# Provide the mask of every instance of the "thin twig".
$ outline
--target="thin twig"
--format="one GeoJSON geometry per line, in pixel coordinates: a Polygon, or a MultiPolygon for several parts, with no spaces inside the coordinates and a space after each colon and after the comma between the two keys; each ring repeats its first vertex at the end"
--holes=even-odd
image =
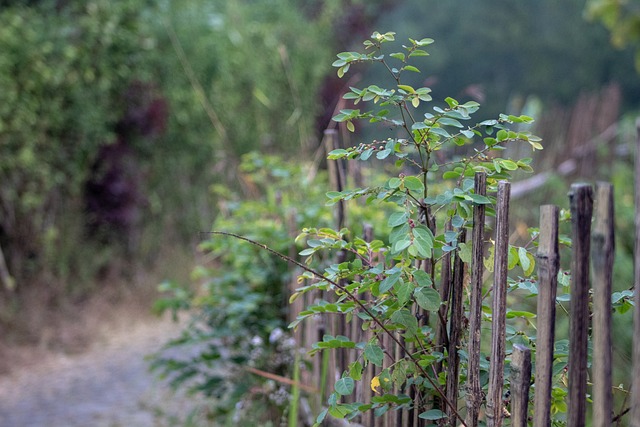
{"type": "Polygon", "coordinates": [[[311,393],[318,393],[319,390],[311,386],[293,380],[289,378],[278,375],[248,366],[244,366],[243,368],[248,371],[256,375],[279,382],[285,384],[298,387],[301,389],[311,393]]]}

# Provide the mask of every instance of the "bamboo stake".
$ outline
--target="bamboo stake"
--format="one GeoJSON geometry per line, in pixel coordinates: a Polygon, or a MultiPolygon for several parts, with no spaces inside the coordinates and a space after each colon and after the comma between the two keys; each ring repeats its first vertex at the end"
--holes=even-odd
{"type": "MultiPolygon", "coordinates": [[[[441,271],[441,281],[439,293],[442,303],[438,310],[438,314],[436,336],[436,350],[442,352],[448,345],[449,340],[447,330],[447,318],[449,310],[449,304],[451,289],[451,252],[447,252],[442,256],[441,271]]],[[[436,372],[439,374],[442,370],[442,361],[436,364],[436,372]]],[[[445,231],[452,231],[452,226],[449,220],[445,225],[445,231]]]]}
{"type": "MultiPolygon", "coordinates": [[[[482,302],[482,281],[484,269],[483,258],[485,214],[485,205],[479,204],[474,206],[474,216],[472,236],[471,288],[470,303],[468,357],[468,376],[466,388],[467,425],[471,427],[477,427],[480,408],[482,400],[482,393],[480,381],[480,357],[482,302]]],[[[486,173],[476,173],[474,191],[477,195],[486,195],[486,173]]]]}
{"type": "Polygon", "coordinates": [[[599,350],[593,353],[593,427],[600,427],[610,426],[613,412],[612,379],[611,301],[615,244],[614,239],[614,213],[613,188],[611,184],[598,182],[596,190],[596,219],[592,239],[593,247],[592,254],[594,277],[593,307],[594,311],[593,328],[593,347],[599,350]]]}
{"type": "Polygon", "coordinates": [[[492,319],[491,364],[489,374],[489,385],[486,408],[487,427],[500,427],[502,423],[503,412],[502,395],[504,372],[505,347],[506,309],[506,299],[508,256],[510,182],[499,181],[496,211],[496,239],[494,257],[494,281],[493,294],[492,319]]]}
{"type": "Polygon", "coordinates": [[[516,343],[513,347],[513,352],[511,366],[511,416],[512,418],[511,427],[526,427],[528,424],[528,412],[529,392],[531,381],[531,353],[529,348],[516,343]]]}
{"type": "MultiPolygon", "coordinates": [[[[458,352],[462,330],[463,313],[464,273],[464,264],[456,252],[454,259],[454,266],[451,299],[451,316],[449,336],[446,393],[447,399],[454,404],[458,401],[458,389],[459,379],[460,357],[458,352]]],[[[451,408],[446,409],[449,419],[449,425],[452,427],[456,426],[457,419],[451,408]]],[[[465,230],[462,229],[459,238],[460,242],[464,243],[466,238],[465,230]]]]}
{"type": "Polygon", "coordinates": [[[551,423],[550,411],[551,401],[553,355],[554,351],[557,279],[559,267],[558,226],[559,207],[552,205],[545,205],[540,208],[540,227],[539,244],[537,256],[538,260],[538,293],[535,381],[534,411],[536,415],[534,419],[534,427],[549,427],[551,423]]]}
{"type": "MultiPolygon", "coordinates": [[[[362,402],[369,403],[373,396],[373,392],[370,387],[371,381],[375,375],[374,369],[374,365],[371,363],[364,367],[361,386],[362,388],[362,402]]],[[[374,230],[372,225],[368,224],[364,224],[363,229],[363,239],[367,242],[372,242],[374,238],[374,230]]],[[[362,330],[363,320],[357,317],[357,323],[362,331],[362,336],[361,342],[367,342],[372,338],[372,334],[370,330],[362,330]]],[[[375,418],[373,410],[368,412],[361,417],[361,420],[364,424],[373,426],[375,422],[375,418]]],[[[366,301],[371,297],[368,293],[363,295],[363,299],[366,301]]]]}
{"type": "Polygon", "coordinates": [[[592,187],[587,184],[573,184],[569,195],[571,208],[572,222],[572,245],[573,252],[571,294],[570,339],[568,379],[569,388],[568,395],[569,408],[568,419],[568,427],[584,427],[586,410],[588,337],[589,319],[589,263],[591,222],[593,206],[593,200],[592,187]]]}
{"type": "MultiPolygon", "coordinates": [[[[443,255],[441,263],[441,279],[439,293],[442,303],[438,310],[438,316],[436,324],[436,335],[435,339],[436,345],[436,351],[444,353],[445,348],[448,348],[449,339],[447,329],[447,321],[450,307],[452,266],[451,263],[452,253],[448,252],[443,255]]],[[[443,362],[441,360],[436,363],[435,370],[435,376],[439,376],[443,369],[443,362]]],[[[438,408],[444,408],[444,404],[437,395],[434,399],[434,406],[438,408]]],[[[418,425],[419,422],[424,421],[418,418],[418,411],[414,411],[414,425],[418,425]]],[[[445,231],[452,231],[453,228],[450,221],[447,221],[445,225],[445,231]]],[[[416,396],[414,400],[417,404],[419,403],[416,396]]]]}

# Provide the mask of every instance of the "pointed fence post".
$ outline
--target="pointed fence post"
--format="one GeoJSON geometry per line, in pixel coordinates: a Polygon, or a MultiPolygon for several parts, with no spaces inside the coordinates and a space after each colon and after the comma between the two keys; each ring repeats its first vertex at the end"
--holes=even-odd
{"type": "Polygon", "coordinates": [[[613,412],[612,377],[611,300],[615,244],[614,239],[614,209],[613,186],[607,183],[598,183],[596,189],[596,217],[592,239],[592,256],[594,276],[593,290],[593,347],[598,350],[593,353],[593,427],[599,427],[610,426],[613,412]]]}
{"type": "Polygon", "coordinates": [[[513,347],[513,352],[511,364],[511,416],[512,420],[511,427],[527,427],[528,423],[528,411],[529,393],[531,381],[531,354],[530,349],[525,346],[516,343],[513,347]]]}
{"type": "Polygon", "coordinates": [[[592,187],[587,184],[573,184],[569,193],[572,221],[572,248],[573,252],[570,315],[570,333],[568,383],[569,387],[568,396],[569,407],[568,414],[568,427],[584,427],[586,411],[587,371],[589,312],[590,262],[589,264],[591,224],[593,205],[593,194],[592,187]]]}
{"type": "Polygon", "coordinates": [[[557,279],[559,268],[558,228],[559,208],[553,205],[545,205],[540,208],[540,227],[539,244],[537,256],[538,260],[538,288],[536,354],[534,410],[534,427],[549,427],[551,423],[551,416],[550,412],[551,400],[553,357],[554,352],[557,279]]]}
{"type": "Polygon", "coordinates": [[[496,239],[494,255],[494,277],[492,315],[491,363],[489,374],[489,385],[486,408],[486,421],[487,427],[501,427],[503,419],[503,400],[502,396],[504,372],[506,316],[506,299],[508,260],[509,216],[510,182],[499,181],[496,210],[496,239]]]}
{"type": "MultiPolygon", "coordinates": [[[[480,381],[480,360],[482,301],[482,290],[484,267],[484,241],[485,205],[479,204],[474,206],[474,214],[472,236],[472,251],[470,297],[469,332],[468,355],[468,370],[466,390],[466,401],[467,411],[466,424],[470,427],[477,427],[482,397],[482,391],[480,381]]],[[[486,173],[476,173],[475,178],[474,192],[478,195],[486,196],[486,173]]]]}

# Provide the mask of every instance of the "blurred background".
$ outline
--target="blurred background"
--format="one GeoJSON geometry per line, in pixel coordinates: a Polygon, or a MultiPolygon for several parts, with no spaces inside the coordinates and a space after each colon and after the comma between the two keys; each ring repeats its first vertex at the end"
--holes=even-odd
{"type": "MultiPolygon", "coordinates": [[[[461,101],[474,100],[483,104],[477,121],[502,113],[531,115],[537,120],[532,132],[542,137],[545,150],[532,161],[539,180],[513,187],[524,200],[515,230],[536,225],[538,204],[555,202],[566,208],[568,183],[580,180],[608,179],[616,183],[619,231],[619,290],[629,288],[632,282],[633,216],[633,154],[635,150],[635,122],[640,104],[638,45],[640,38],[640,6],[636,1],[604,0],[469,1],[407,0],[0,0],[0,334],[4,345],[34,343],[53,348],[81,345],[88,337],[55,333],[42,337],[60,319],[77,317],[96,298],[107,308],[134,299],[141,312],[149,312],[157,296],[157,284],[165,280],[164,291],[186,282],[198,258],[194,249],[213,224],[271,240],[279,250],[288,251],[290,234],[283,211],[297,206],[293,229],[311,220],[331,222],[331,213],[322,210],[325,181],[321,140],[346,88],[383,79],[363,68],[349,74],[350,81],[339,79],[331,65],[337,52],[361,49],[361,42],[374,31],[395,31],[398,39],[431,37],[436,40],[415,84],[431,87],[437,103],[449,95],[461,101]],[[314,164],[318,181],[301,188],[309,173],[295,169],[304,162],[314,164]],[[317,199],[317,209],[299,194],[317,199]],[[283,232],[274,238],[273,228],[283,232]]],[[[258,268],[267,281],[286,273],[280,265],[274,270],[258,268]]],[[[186,299],[162,302],[160,309],[187,307],[186,299]]],[[[193,277],[196,281],[215,273],[200,268],[193,277]]],[[[244,267],[246,259],[221,260],[244,267]]],[[[361,131],[351,141],[369,138],[361,131]]],[[[256,284],[255,293],[270,293],[256,284]]],[[[227,283],[246,279],[225,277],[227,283]]],[[[269,298],[284,298],[274,290],[269,298]]]]}

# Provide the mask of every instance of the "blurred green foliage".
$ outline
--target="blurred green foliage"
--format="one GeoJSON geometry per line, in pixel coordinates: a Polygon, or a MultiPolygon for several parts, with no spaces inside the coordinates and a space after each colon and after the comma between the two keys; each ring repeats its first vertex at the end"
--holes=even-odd
{"type": "MultiPolygon", "coordinates": [[[[297,272],[283,259],[259,247],[229,236],[203,233],[200,264],[193,270],[191,285],[165,281],[159,288],[165,295],[155,303],[156,311],[191,315],[188,325],[179,338],[168,343],[165,349],[154,356],[152,367],[170,380],[174,386],[213,398],[207,412],[219,425],[246,424],[270,425],[285,416],[290,396],[289,386],[258,375],[246,367],[291,379],[293,372],[296,346],[287,330],[287,318],[289,293],[287,284],[296,280],[297,272]]],[[[243,156],[239,169],[239,179],[248,197],[242,197],[221,184],[213,189],[219,196],[219,213],[211,229],[243,236],[297,260],[303,243],[295,244],[295,237],[304,226],[317,224],[329,227],[335,222],[334,209],[326,204],[325,191],[328,185],[327,172],[318,171],[312,162],[292,162],[279,156],[267,156],[252,152],[243,156]]],[[[349,218],[355,234],[362,234],[363,223],[384,223],[385,209],[370,210],[364,205],[352,203],[349,218]]],[[[384,232],[388,228],[383,226],[377,231],[384,232]]]]}
{"type": "MultiPolygon", "coordinates": [[[[279,419],[289,402],[288,388],[248,371],[247,366],[278,375],[291,376],[295,345],[286,331],[287,281],[296,279],[287,262],[258,247],[230,237],[204,234],[199,248],[203,254],[202,263],[193,270],[192,277],[198,288],[188,284],[164,283],[160,288],[166,295],[154,304],[157,311],[171,310],[175,313],[191,313],[193,317],[181,336],[167,345],[167,349],[178,348],[179,352],[161,352],[154,359],[152,367],[171,379],[172,384],[212,397],[210,414],[220,426],[235,422],[264,424],[279,419]]],[[[242,185],[254,197],[242,198],[221,185],[214,190],[220,194],[220,213],[213,225],[213,230],[222,230],[248,237],[281,253],[295,255],[300,248],[293,243],[295,234],[303,225],[316,222],[329,225],[333,222],[331,209],[323,205],[326,174],[315,175],[313,164],[295,163],[276,157],[250,153],[244,156],[239,168],[242,185]]]]}
{"type": "Polygon", "coordinates": [[[618,48],[622,48],[628,45],[632,46],[636,50],[635,59],[636,68],[640,73],[640,10],[638,2],[634,0],[630,1],[626,0],[589,0],[587,3],[587,13],[590,18],[600,21],[611,33],[611,43],[618,48]]]}
{"type": "Polygon", "coordinates": [[[432,87],[434,99],[440,99],[447,95],[463,100],[471,98],[483,104],[484,115],[492,116],[506,109],[508,113],[518,114],[527,95],[537,95],[549,106],[554,103],[571,105],[581,92],[598,89],[605,83],[615,81],[622,85],[627,107],[636,106],[640,87],[633,65],[633,52],[629,50],[616,51],[610,47],[608,31],[599,24],[585,20],[585,2],[581,0],[569,0],[562,2],[561,8],[555,0],[524,2],[505,0],[486,0],[471,2],[463,0],[442,1],[434,0],[406,0],[404,4],[382,18],[377,28],[397,28],[399,38],[418,34],[438,40],[431,51],[432,63],[416,80],[428,80],[427,86],[432,87]]]}
{"type": "Polygon", "coordinates": [[[0,178],[2,185],[0,196],[0,236],[14,274],[21,278],[44,267],[40,264],[44,257],[76,243],[68,240],[77,238],[79,233],[64,229],[67,216],[81,213],[83,186],[88,176],[90,164],[101,145],[109,143],[113,138],[114,124],[126,107],[122,104],[123,89],[135,78],[143,79],[149,76],[151,65],[145,58],[152,47],[145,43],[149,35],[148,22],[143,21],[134,1],[111,3],[103,2],[75,3],[58,12],[51,2],[43,2],[37,8],[11,7],[0,10],[0,43],[3,47],[0,57],[0,178]]]}
{"type": "Polygon", "coordinates": [[[137,82],[150,88],[168,104],[169,117],[164,133],[155,136],[137,135],[129,142],[144,198],[139,206],[143,227],[135,258],[153,259],[159,244],[165,238],[191,239],[212,222],[214,196],[207,190],[213,182],[235,183],[235,168],[240,154],[259,148],[265,150],[296,150],[312,142],[316,105],[313,100],[326,69],[330,51],[330,32],[325,30],[331,21],[323,14],[310,21],[293,0],[241,2],[187,0],[165,3],[130,0],[115,2],[96,0],[59,2],[10,2],[0,8],[0,148],[0,241],[12,273],[20,280],[36,277],[91,280],[98,269],[111,262],[119,250],[101,245],[105,242],[87,234],[84,191],[100,149],[117,141],[116,129],[131,108],[128,91],[137,82]],[[218,127],[211,126],[211,113],[219,119],[218,127]]]}

